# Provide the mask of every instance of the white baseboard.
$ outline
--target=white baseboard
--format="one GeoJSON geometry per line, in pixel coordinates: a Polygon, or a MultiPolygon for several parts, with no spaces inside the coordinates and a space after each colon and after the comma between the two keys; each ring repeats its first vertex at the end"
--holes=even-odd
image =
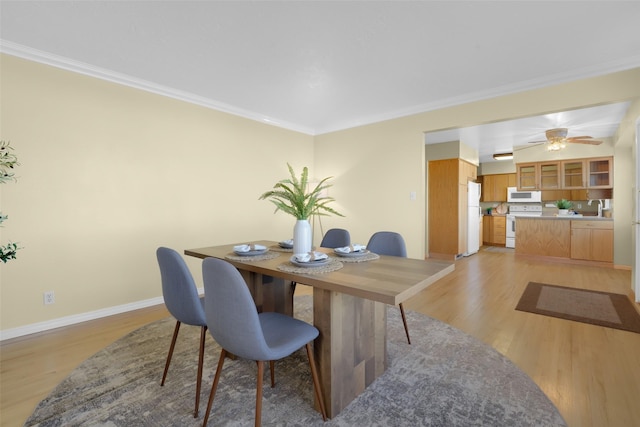
{"type": "MultiPolygon", "coordinates": [[[[98,310],[64,317],[43,322],[36,323],[15,328],[0,331],[0,341],[6,340],[53,329],[76,324],[105,317],[161,304],[164,304],[164,298],[162,296],[149,299],[121,305],[98,310]]],[[[202,295],[204,291],[202,287],[197,290],[202,295]]]]}

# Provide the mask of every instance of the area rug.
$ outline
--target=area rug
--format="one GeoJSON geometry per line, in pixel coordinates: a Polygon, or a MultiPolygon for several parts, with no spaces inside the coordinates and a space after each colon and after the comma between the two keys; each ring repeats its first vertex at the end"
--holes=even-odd
{"type": "Polygon", "coordinates": [[[640,333],[640,316],[627,296],[620,294],[574,288],[533,282],[529,282],[515,310],[518,310],[591,324],[640,333]]]}
{"type": "MultiPolygon", "coordinates": [[[[389,369],[338,415],[325,423],[313,407],[312,383],[305,351],[299,351],[275,364],[276,386],[270,389],[266,368],[262,416],[264,426],[564,426],[565,422],[554,405],[531,379],[506,358],[492,348],[446,324],[415,312],[407,312],[413,344],[407,345],[399,311],[394,307],[388,307],[388,347],[389,369]]],[[[193,419],[199,328],[184,326],[181,331],[165,386],[159,385],[174,324],[172,317],[148,324],[122,338],[82,363],[40,403],[25,425],[32,426],[201,426],[220,348],[208,335],[207,342],[200,417],[193,419]]],[[[256,363],[244,360],[225,362],[209,422],[209,426],[249,426],[254,424],[256,363]]],[[[295,299],[295,317],[311,322],[311,296],[302,296],[295,299]]]]}

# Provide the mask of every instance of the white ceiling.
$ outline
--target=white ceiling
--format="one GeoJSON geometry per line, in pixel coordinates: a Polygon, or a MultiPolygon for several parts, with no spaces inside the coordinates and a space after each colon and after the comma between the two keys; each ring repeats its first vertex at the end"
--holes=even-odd
{"type": "MultiPolygon", "coordinates": [[[[638,29],[640,2],[596,1],[394,1],[378,2],[352,1],[14,1],[0,1],[0,46],[3,52],[119,82],[313,135],[538,87],[640,66],[640,39],[638,29]]],[[[518,129],[519,125],[535,126],[537,132],[552,125],[511,121],[513,135],[533,134],[532,129],[518,129]]],[[[581,130],[582,121],[571,115],[570,133],[581,130]]],[[[465,129],[462,134],[487,132],[488,127],[465,129]]],[[[549,123],[566,121],[544,116],[549,123]]]]}

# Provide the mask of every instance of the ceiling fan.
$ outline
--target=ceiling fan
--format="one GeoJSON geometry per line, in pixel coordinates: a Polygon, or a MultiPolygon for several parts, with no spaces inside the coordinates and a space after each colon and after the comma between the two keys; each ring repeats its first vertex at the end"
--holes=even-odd
{"type": "Polygon", "coordinates": [[[557,128],[546,130],[545,134],[547,139],[546,141],[530,141],[530,143],[547,143],[547,149],[550,151],[557,151],[566,147],[566,143],[575,143],[595,145],[600,145],[603,141],[594,139],[590,136],[583,136],[567,137],[568,132],[568,128],[557,128]]]}

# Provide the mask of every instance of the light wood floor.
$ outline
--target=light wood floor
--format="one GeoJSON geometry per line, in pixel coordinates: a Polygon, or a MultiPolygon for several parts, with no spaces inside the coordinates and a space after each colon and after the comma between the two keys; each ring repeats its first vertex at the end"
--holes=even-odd
{"type": "MultiPolygon", "coordinates": [[[[631,296],[629,271],[551,263],[518,259],[512,253],[482,252],[456,262],[456,271],[405,303],[405,307],[444,321],[491,345],[525,371],[553,401],[571,427],[640,426],[640,334],[622,331],[521,312],[513,310],[527,282],[533,281],[621,293],[631,296]]],[[[0,415],[2,426],[21,426],[39,401],[81,362],[115,340],[138,327],[169,315],[163,307],[155,307],[22,338],[6,341],[0,345],[1,377],[0,415]]],[[[310,288],[299,285],[296,293],[310,293],[310,288]]],[[[409,325],[411,334],[420,334],[409,325]]]]}

